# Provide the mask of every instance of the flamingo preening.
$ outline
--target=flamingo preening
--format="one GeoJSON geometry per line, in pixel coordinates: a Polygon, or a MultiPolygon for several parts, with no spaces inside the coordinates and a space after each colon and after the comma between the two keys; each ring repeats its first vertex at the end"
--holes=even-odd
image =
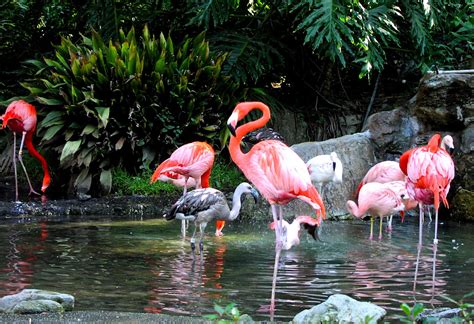
{"type": "Polygon", "coordinates": [[[249,184],[244,182],[239,184],[233,194],[232,209],[230,209],[225,195],[219,190],[212,188],[208,188],[196,189],[186,193],[176,202],[164,216],[167,220],[176,219],[193,221],[195,225],[193,234],[191,240],[191,246],[193,253],[195,250],[195,240],[196,228],[199,227],[200,235],[199,247],[202,256],[204,231],[207,223],[213,220],[233,221],[238,217],[241,207],[241,196],[246,193],[250,193],[257,203],[259,193],[249,184]]]}
{"type": "Polygon", "coordinates": [[[400,195],[391,188],[391,183],[386,183],[384,184],[376,182],[371,182],[362,186],[359,192],[358,199],[358,204],[351,200],[347,201],[346,206],[347,210],[353,215],[358,218],[361,218],[367,214],[371,215],[371,223],[369,240],[373,240],[373,229],[374,217],[380,217],[379,240],[382,239],[382,227],[383,217],[404,210],[405,206],[400,195]]]}
{"type": "MultiPolygon", "coordinates": [[[[208,188],[210,185],[209,181],[214,161],[215,153],[213,148],[207,142],[195,142],[185,144],[174,151],[169,158],[162,162],[156,169],[151,178],[151,183],[160,180],[173,183],[174,185],[183,187],[183,195],[187,193],[188,186],[193,186],[197,188],[208,188]],[[187,181],[191,181],[190,185],[187,181]]],[[[222,235],[222,229],[226,223],[219,220],[216,224],[216,235],[222,235]]],[[[186,227],[186,223],[183,219],[181,228],[182,234],[185,237],[186,227]]]]}
{"type": "Polygon", "coordinates": [[[342,183],[343,165],[341,161],[338,157],[336,152],[332,152],[328,155],[319,155],[314,157],[309,160],[306,164],[310,177],[313,182],[321,185],[321,189],[320,194],[324,200],[325,195],[324,194],[326,186],[329,182],[342,183]]]}
{"type": "Polygon", "coordinates": [[[275,308],[275,294],[278,265],[280,253],[283,245],[282,228],[282,206],[295,199],[299,199],[309,204],[314,210],[317,215],[317,225],[320,225],[325,215],[325,209],[322,199],[312,183],[304,161],[291,149],[285,144],[277,140],[266,140],[256,143],[246,154],[241,150],[240,145],[243,137],[250,132],[263,126],[270,120],[270,110],[267,105],[260,102],[245,102],[237,104],[227,122],[231,134],[229,146],[230,156],[251,183],[252,182],[270,204],[272,208],[273,220],[276,224],[276,251],[272,287],[270,310],[272,319],[275,308]],[[260,118],[237,127],[237,123],[254,110],[259,110],[263,114],[260,118]]]}
{"type": "Polygon", "coordinates": [[[25,166],[22,160],[23,145],[25,145],[29,153],[34,157],[40,161],[44,173],[41,191],[44,193],[50,184],[51,179],[50,176],[47,163],[43,156],[34,148],[32,141],[33,135],[36,129],[37,119],[37,114],[34,106],[22,100],[18,100],[10,103],[5,112],[0,118],[3,122],[2,128],[8,127],[13,133],[13,161],[15,181],[15,197],[18,202],[18,184],[16,162],[17,157],[16,152],[16,134],[18,133],[22,134],[20,146],[18,153],[18,159],[25,173],[30,189],[30,194],[39,194],[34,190],[30,180],[25,166]]]}
{"type": "Polygon", "coordinates": [[[413,290],[416,291],[416,283],[422,242],[423,206],[433,204],[435,209],[435,230],[433,244],[433,253],[432,292],[434,295],[436,263],[438,219],[438,211],[441,200],[448,209],[447,195],[450,188],[450,184],[454,177],[455,171],[454,163],[449,153],[441,145],[442,142],[440,134],[435,134],[429,141],[427,145],[409,150],[402,155],[399,162],[401,170],[407,175],[406,184],[408,195],[419,202],[420,219],[419,224],[419,238],[413,290]]]}
{"type": "MultiPolygon", "coordinates": [[[[285,250],[289,250],[294,246],[299,245],[300,241],[299,237],[301,228],[301,225],[303,225],[310,235],[316,240],[317,234],[316,230],[318,225],[316,219],[310,216],[297,216],[290,225],[286,220],[282,220],[282,242],[283,240],[282,249],[285,250]]],[[[277,224],[273,221],[270,225],[271,229],[275,230],[277,224]]]]}

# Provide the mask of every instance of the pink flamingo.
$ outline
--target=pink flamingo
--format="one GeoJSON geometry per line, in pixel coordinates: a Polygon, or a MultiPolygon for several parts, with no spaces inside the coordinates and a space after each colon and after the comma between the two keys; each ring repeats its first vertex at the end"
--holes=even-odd
{"type": "Polygon", "coordinates": [[[232,135],[230,139],[229,148],[231,158],[242,171],[248,180],[252,182],[270,204],[272,208],[273,220],[276,224],[276,251],[272,287],[270,310],[272,319],[275,308],[275,291],[279,257],[283,243],[282,236],[282,206],[295,199],[299,199],[309,204],[318,215],[316,224],[320,225],[325,215],[325,210],[323,202],[319,194],[311,182],[310,176],[303,160],[291,149],[285,144],[277,140],[265,140],[256,144],[245,154],[240,147],[242,138],[250,132],[265,125],[270,120],[270,111],[267,105],[260,102],[244,102],[238,104],[233,111],[227,122],[228,127],[232,135]],[[259,110],[263,113],[260,118],[237,127],[237,123],[254,110],[259,110]]]}
{"type": "Polygon", "coordinates": [[[349,200],[346,204],[347,210],[353,215],[358,218],[361,218],[368,213],[371,217],[371,226],[369,239],[373,240],[373,229],[374,217],[380,217],[379,240],[382,239],[382,227],[383,217],[399,211],[404,210],[405,206],[402,200],[403,197],[399,196],[395,191],[391,189],[391,183],[384,184],[375,182],[371,182],[362,186],[359,193],[358,200],[358,205],[353,201],[349,200]]]}
{"type": "MultiPolygon", "coordinates": [[[[188,186],[194,186],[197,188],[210,188],[209,180],[214,161],[215,153],[213,149],[207,142],[195,142],[185,144],[174,151],[169,158],[162,162],[156,169],[151,178],[151,184],[158,180],[164,180],[178,186],[184,187],[182,195],[186,195],[188,186]]],[[[221,236],[225,222],[217,220],[216,223],[216,235],[221,236]]],[[[186,221],[183,219],[181,229],[183,236],[185,236],[186,230],[186,221]]]]}
{"type": "Polygon", "coordinates": [[[25,145],[29,153],[34,157],[39,160],[42,166],[44,174],[41,191],[44,193],[50,184],[50,176],[47,163],[43,157],[34,147],[32,141],[33,135],[36,129],[37,119],[37,114],[34,106],[22,100],[18,100],[10,103],[6,110],[4,115],[0,116],[0,120],[3,120],[3,124],[2,128],[8,127],[14,134],[13,149],[13,162],[15,179],[16,201],[18,201],[18,184],[16,162],[16,134],[18,133],[22,134],[22,137],[18,154],[18,159],[25,173],[30,189],[30,194],[35,194],[40,195],[33,188],[26,169],[23,163],[22,159],[23,145],[25,145]]]}
{"type": "MultiPolygon", "coordinates": [[[[318,225],[317,220],[310,216],[297,216],[290,225],[286,220],[282,220],[282,242],[283,240],[282,249],[285,250],[289,250],[294,246],[299,245],[300,241],[299,237],[302,224],[311,236],[316,240],[316,229],[318,225]]],[[[276,223],[272,222],[269,227],[274,231],[276,227],[276,223]]]]}
{"type": "Polygon", "coordinates": [[[434,204],[435,212],[435,227],[433,251],[433,268],[432,281],[433,295],[435,286],[436,256],[438,240],[437,238],[438,222],[438,211],[441,200],[448,209],[447,195],[449,191],[451,182],[454,177],[455,172],[454,163],[449,153],[441,145],[442,142],[440,134],[435,134],[429,141],[427,145],[409,150],[402,155],[400,159],[400,168],[407,176],[407,182],[406,186],[409,196],[419,202],[420,217],[419,230],[419,239],[413,291],[416,291],[416,282],[422,243],[423,205],[427,205],[434,204]]]}

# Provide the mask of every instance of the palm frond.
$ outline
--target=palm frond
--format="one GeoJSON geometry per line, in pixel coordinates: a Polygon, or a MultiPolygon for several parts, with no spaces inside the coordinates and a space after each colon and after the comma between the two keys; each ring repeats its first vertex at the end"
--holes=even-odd
{"type": "Polygon", "coordinates": [[[195,5],[191,7],[190,11],[188,13],[193,15],[188,25],[195,25],[204,27],[208,30],[211,24],[214,27],[221,25],[229,20],[232,13],[239,5],[240,0],[207,0],[205,1],[199,0],[195,1],[195,5]]]}
{"type": "Polygon", "coordinates": [[[254,31],[250,29],[241,29],[240,32],[230,31],[223,32],[210,37],[210,40],[213,46],[214,51],[228,52],[229,55],[223,67],[223,74],[231,76],[237,81],[242,84],[246,84],[258,81],[261,76],[270,71],[274,65],[283,64],[284,58],[272,43],[274,41],[258,34],[254,35],[254,31]]]}

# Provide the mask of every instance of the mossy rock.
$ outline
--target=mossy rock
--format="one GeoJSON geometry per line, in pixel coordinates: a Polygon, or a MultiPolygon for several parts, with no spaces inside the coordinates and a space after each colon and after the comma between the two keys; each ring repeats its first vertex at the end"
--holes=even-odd
{"type": "Polygon", "coordinates": [[[461,189],[456,192],[451,204],[452,212],[452,217],[457,220],[474,222],[474,191],[470,191],[465,189],[461,189]]]}

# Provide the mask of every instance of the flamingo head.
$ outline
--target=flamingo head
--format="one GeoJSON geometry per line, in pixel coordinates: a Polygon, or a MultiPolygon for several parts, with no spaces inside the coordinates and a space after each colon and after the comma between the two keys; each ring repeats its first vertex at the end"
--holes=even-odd
{"type": "Polygon", "coordinates": [[[454,146],[453,139],[451,135],[447,135],[445,136],[444,136],[441,143],[441,147],[442,147],[451,155],[453,154],[454,150],[454,146]]]}
{"type": "Polygon", "coordinates": [[[242,102],[238,104],[237,104],[227,122],[227,126],[229,129],[232,135],[236,137],[235,132],[237,125],[238,122],[244,118],[247,114],[258,106],[262,106],[266,107],[267,110],[269,108],[268,107],[262,103],[258,102],[242,102]]]}

